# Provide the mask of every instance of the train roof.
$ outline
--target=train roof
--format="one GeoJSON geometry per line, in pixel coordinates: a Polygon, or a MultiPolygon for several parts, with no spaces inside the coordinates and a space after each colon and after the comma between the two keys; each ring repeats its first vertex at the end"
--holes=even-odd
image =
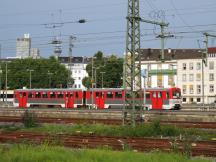
{"type": "Polygon", "coordinates": [[[57,89],[15,89],[14,91],[26,92],[27,91],[81,91],[84,89],[79,89],[71,88],[67,89],[69,88],[59,88],[57,89]]]}
{"type": "MultiPolygon", "coordinates": [[[[57,88],[51,89],[44,89],[40,88],[42,89],[15,89],[14,91],[26,92],[33,91],[86,91],[86,90],[87,89],[83,89],[67,88],[61,88],[55,89],[57,88]]],[[[125,89],[123,88],[93,88],[93,89],[91,88],[87,90],[88,91],[121,91],[125,89]]],[[[142,89],[144,92],[144,90],[151,91],[159,90],[163,90],[176,89],[174,88],[180,89],[177,87],[165,88],[161,88],[160,87],[156,88],[150,88],[142,89]]]]}

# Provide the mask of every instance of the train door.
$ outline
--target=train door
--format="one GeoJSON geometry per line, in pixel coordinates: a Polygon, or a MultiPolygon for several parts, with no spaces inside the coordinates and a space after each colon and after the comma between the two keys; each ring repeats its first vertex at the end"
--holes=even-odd
{"type": "Polygon", "coordinates": [[[19,107],[21,108],[25,108],[27,105],[27,96],[26,92],[20,92],[19,95],[19,99],[18,97],[19,101],[19,107]]]}
{"type": "Polygon", "coordinates": [[[103,92],[96,92],[95,96],[96,94],[95,98],[96,106],[98,109],[103,109],[104,107],[104,96],[103,92]]]}
{"type": "Polygon", "coordinates": [[[73,92],[68,92],[64,95],[67,95],[65,96],[66,104],[66,108],[74,108],[74,96],[73,92]]]}
{"type": "Polygon", "coordinates": [[[163,104],[162,93],[163,92],[157,91],[153,91],[152,94],[152,109],[162,109],[163,104]]]}

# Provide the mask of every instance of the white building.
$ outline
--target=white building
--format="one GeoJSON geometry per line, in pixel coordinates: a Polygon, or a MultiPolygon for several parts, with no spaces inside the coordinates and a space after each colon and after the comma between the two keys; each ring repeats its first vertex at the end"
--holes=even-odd
{"type": "Polygon", "coordinates": [[[88,58],[84,57],[73,57],[72,56],[71,61],[69,57],[60,57],[57,59],[61,62],[60,63],[65,65],[67,69],[70,69],[71,71],[71,76],[74,80],[74,84],[71,86],[70,86],[71,88],[84,89],[86,88],[82,83],[83,78],[88,77],[88,74],[86,70],[86,67],[88,63],[88,58]]]}
{"type": "Polygon", "coordinates": [[[31,41],[30,34],[24,34],[24,37],[22,38],[17,38],[16,43],[16,58],[24,59],[27,58],[31,57],[31,58],[35,59],[39,59],[40,57],[40,52],[38,48],[31,48],[31,41]]]}
{"type": "Polygon", "coordinates": [[[30,56],[31,43],[31,39],[29,34],[24,34],[24,37],[22,38],[17,38],[16,43],[16,57],[26,58],[30,56]]]}
{"type": "Polygon", "coordinates": [[[30,57],[32,57],[34,59],[39,59],[40,57],[40,50],[37,48],[31,48],[30,51],[30,57]]]}
{"type": "MultiPolygon", "coordinates": [[[[203,103],[203,97],[206,104],[213,103],[216,98],[216,79],[215,75],[216,63],[216,48],[210,48],[208,56],[207,67],[204,66],[204,78],[202,82],[202,54],[199,49],[180,49],[170,50],[172,49],[165,50],[165,62],[161,62],[160,57],[160,49],[145,49],[141,50],[142,56],[141,60],[142,66],[141,64],[141,69],[145,69],[146,73],[145,83],[146,87],[165,87],[163,88],[175,86],[181,88],[182,92],[182,99],[183,103],[203,103]],[[202,86],[204,81],[204,97],[203,95],[202,86]]],[[[144,78],[142,78],[142,84],[144,88],[144,78]]]]}

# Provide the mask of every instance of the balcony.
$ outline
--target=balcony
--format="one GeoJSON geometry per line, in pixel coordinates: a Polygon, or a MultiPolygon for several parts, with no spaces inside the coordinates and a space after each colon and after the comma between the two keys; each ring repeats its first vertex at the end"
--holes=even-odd
{"type": "Polygon", "coordinates": [[[177,74],[177,70],[175,69],[162,69],[160,70],[150,70],[149,72],[149,76],[154,75],[176,75],[177,74]]]}

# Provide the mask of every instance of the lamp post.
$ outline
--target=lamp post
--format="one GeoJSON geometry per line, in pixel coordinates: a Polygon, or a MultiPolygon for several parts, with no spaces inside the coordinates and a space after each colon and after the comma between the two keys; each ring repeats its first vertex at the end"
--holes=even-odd
{"type": "Polygon", "coordinates": [[[6,63],[6,67],[5,80],[5,87],[6,97],[6,101],[5,99],[7,105],[7,61],[6,63]]]}
{"type": "Polygon", "coordinates": [[[2,78],[2,74],[1,63],[0,64],[0,102],[1,100],[2,96],[1,98],[1,93],[2,83],[1,82],[2,78]]]}
{"type": "Polygon", "coordinates": [[[2,97],[1,96],[1,92],[2,84],[1,83],[2,75],[1,62],[1,43],[0,46],[0,102],[2,97]]]}
{"type": "Polygon", "coordinates": [[[33,88],[32,87],[31,80],[32,82],[31,72],[35,71],[31,69],[27,69],[28,72],[29,70],[29,89],[33,88]]]}
{"type": "Polygon", "coordinates": [[[48,73],[47,73],[49,76],[49,88],[51,88],[51,75],[54,74],[48,71],[48,73]]]}
{"type": "Polygon", "coordinates": [[[105,74],[105,72],[100,72],[102,76],[102,81],[101,88],[103,88],[103,74],[105,74]]]}
{"type": "Polygon", "coordinates": [[[92,97],[91,95],[92,99],[92,109],[94,105],[93,98],[93,94],[94,90],[93,92],[94,84],[94,58],[96,57],[92,57],[92,76],[91,80],[92,90],[92,97]]]}

